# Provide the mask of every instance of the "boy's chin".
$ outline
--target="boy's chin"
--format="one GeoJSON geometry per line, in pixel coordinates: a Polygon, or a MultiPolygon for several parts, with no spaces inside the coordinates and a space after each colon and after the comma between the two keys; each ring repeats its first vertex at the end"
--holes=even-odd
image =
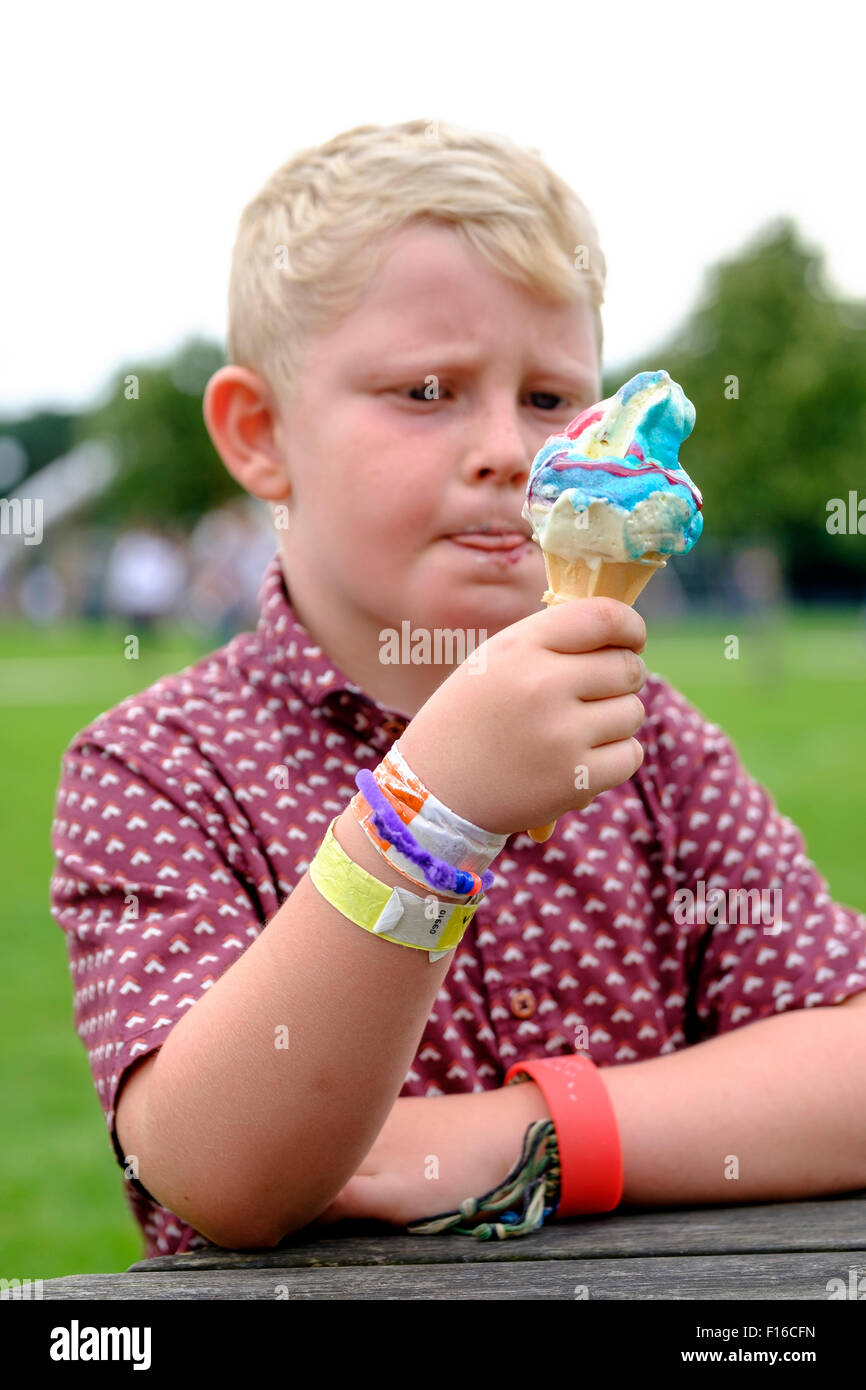
{"type": "Polygon", "coordinates": [[[528,616],[542,606],[541,594],[544,587],[526,585],[500,586],[459,584],[452,587],[442,585],[436,594],[430,596],[435,602],[435,625],[441,627],[463,627],[486,628],[488,636],[528,616]]]}
{"type": "Polygon", "coordinates": [[[491,565],[481,563],[475,571],[459,565],[441,580],[442,593],[459,594],[462,601],[493,611],[515,610],[520,608],[532,610],[541,600],[541,596],[548,586],[543,565],[538,573],[536,566],[525,563],[509,568],[495,562],[491,565]]]}

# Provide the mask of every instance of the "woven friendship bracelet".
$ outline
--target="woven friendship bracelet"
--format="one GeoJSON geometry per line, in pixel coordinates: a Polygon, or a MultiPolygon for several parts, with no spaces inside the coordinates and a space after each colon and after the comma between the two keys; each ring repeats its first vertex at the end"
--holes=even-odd
{"type": "Polygon", "coordinates": [[[534,1122],[527,1128],[520,1157],[503,1182],[482,1197],[465,1199],[457,1210],[405,1228],[412,1234],[440,1234],[448,1231],[485,1240],[495,1236],[500,1239],[529,1234],[555,1215],[559,1200],[561,1169],[556,1131],[552,1121],[542,1119],[534,1122]],[[476,1225],[463,1224],[480,1217],[476,1225]]]}

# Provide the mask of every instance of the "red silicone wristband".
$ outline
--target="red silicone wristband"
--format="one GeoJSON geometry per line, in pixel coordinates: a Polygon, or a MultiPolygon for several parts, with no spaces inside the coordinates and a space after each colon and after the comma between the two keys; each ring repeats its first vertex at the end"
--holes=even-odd
{"type": "Polygon", "coordinates": [[[574,1054],[569,1056],[517,1062],[507,1070],[504,1085],[519,1073],[526,1073],[541,1089],[553,1120],[558,1142],[561,1170],[561,1191],[555,1219],[613,1210],[621,1200],[623,1188],[622,1152],[617,1120],[608,1091],[595,1064],[586,1055],[574,1054]]]}

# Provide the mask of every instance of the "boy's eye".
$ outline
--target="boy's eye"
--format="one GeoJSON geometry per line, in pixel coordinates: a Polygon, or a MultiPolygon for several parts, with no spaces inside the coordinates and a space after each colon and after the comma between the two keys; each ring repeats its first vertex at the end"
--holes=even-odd
{"type": "MultiPolygon", "coordinates": [[[[407,388],[407,393],[412,399],[421,400],[428,400],[441,398],[447,393],[448,389],[440,384],[438,388],[426,384],[407,388]]],[[[546,411],[554,411],[561,408],[565,409],[568,404],[567,398],[561,396],[556,393],[544,392],[533,392],[529,398],[533,400],[540,398],[543,403],[537,407],[546,411]]]]}
{"type": "Polygon", "coordinates": [[[423,385],[407,388],[409,394],[413,399],[422,400],[428,400],[440,398],[448,389],[441,386],[436,387],[434,383],[426,384],[423,385]],[[418,395],[412,395],[413,392],[418,392],[418,395]]]}

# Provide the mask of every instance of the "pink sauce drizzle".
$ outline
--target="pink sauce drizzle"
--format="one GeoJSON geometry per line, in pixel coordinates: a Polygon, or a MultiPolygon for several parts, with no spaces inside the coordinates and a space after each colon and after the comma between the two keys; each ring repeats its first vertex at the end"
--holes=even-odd
{"type": "Polygon", "coordinates": [[[574,419],[564,432],[569,438],[576,438],[583,430],[596,421],[601,419],[604,413],[603,409],[594,409],[591,407],[585,411],[574,419]]]}
{"type": "MultiPolygon", "coordinates": [[[[610,460],[591,460],[584,458],[570,461],[566,454],[549,459],[544,467],[562,471],[573,468],[588,469],[600,469],[616,476],[625,477],[656,472],[661,473],[671,482],[688,488],[694,497],[697,509],[702,510],[702,494],[690,481],[664,468],[652,460],[643,467],[631,468],[610,460]]],[[[633,444],[626,452],[626,457],[633,456],[645,463],[643,452],[637,444],[633,444]]],[[[599,418],[602,412],[598,412],[595,418],[599,418]]]]}

